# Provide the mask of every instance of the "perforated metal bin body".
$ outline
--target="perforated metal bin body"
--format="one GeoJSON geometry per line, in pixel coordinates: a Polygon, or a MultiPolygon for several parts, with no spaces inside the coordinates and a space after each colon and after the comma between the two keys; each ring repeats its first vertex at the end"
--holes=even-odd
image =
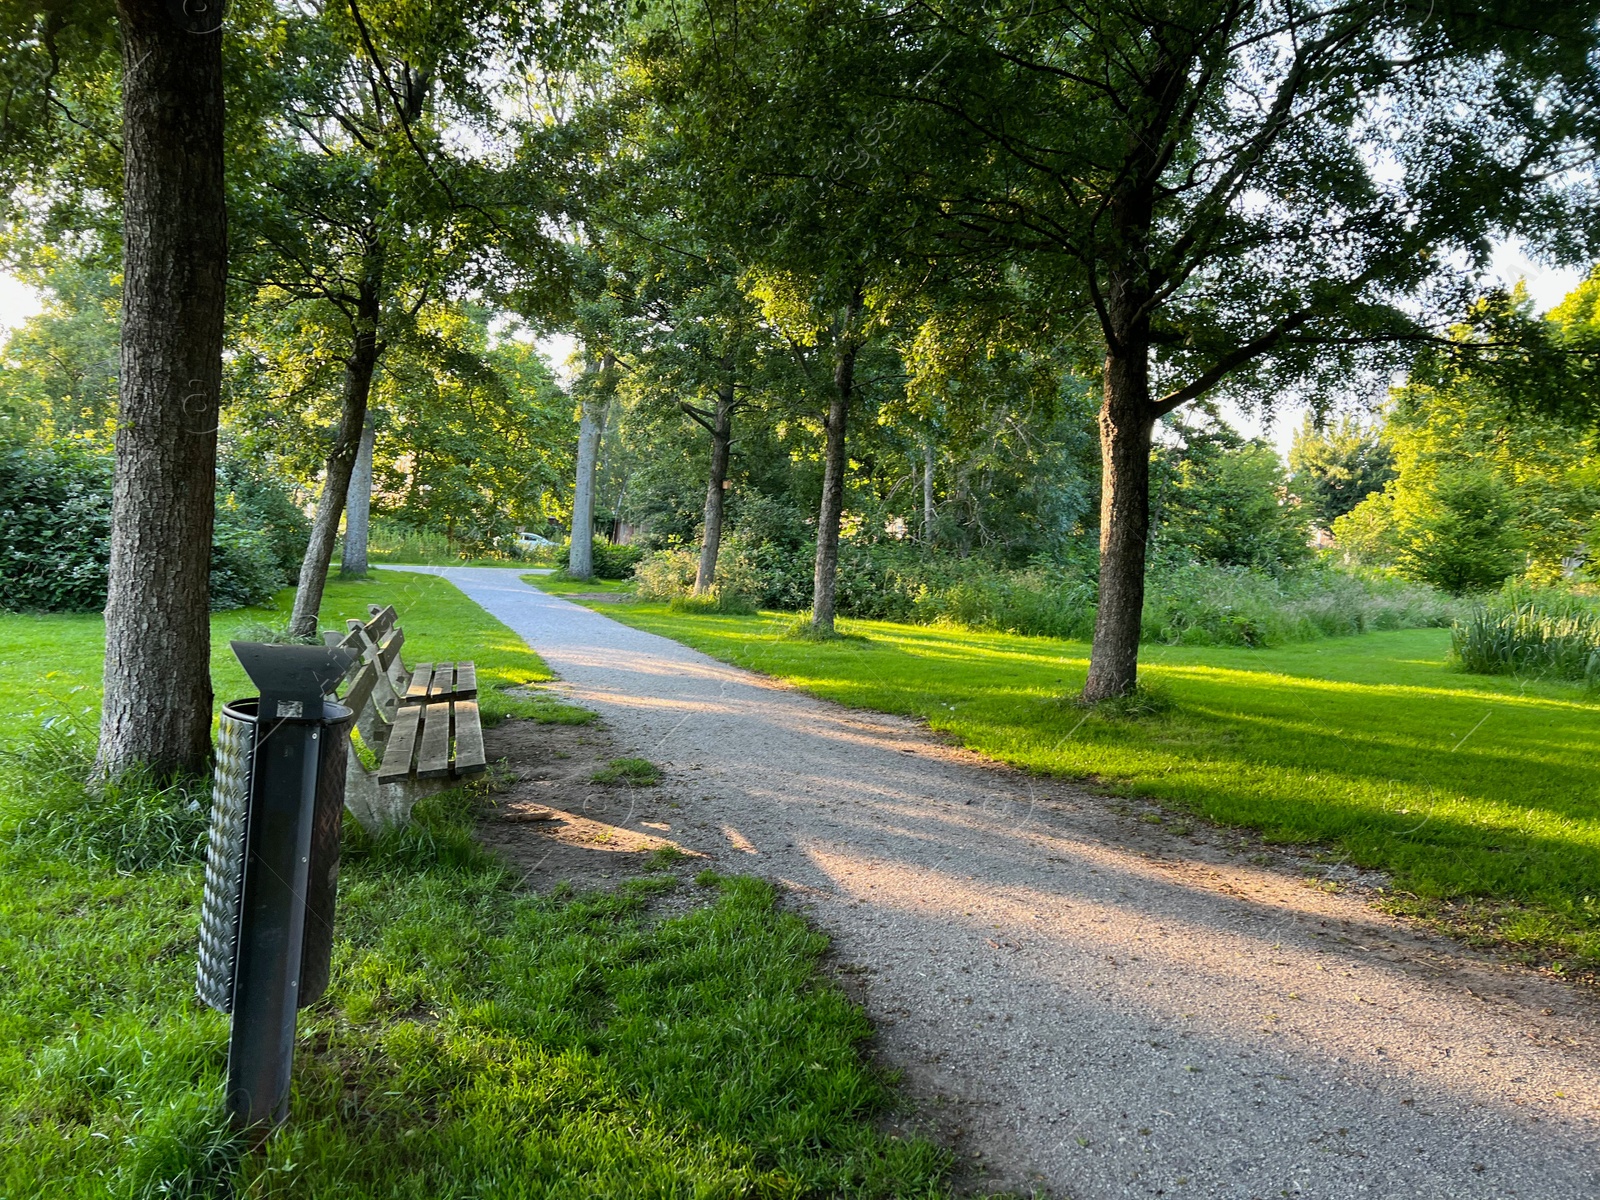
{"type": "Polygon", "coordinates": [[[237,952],[238,922],[243,879],[246,831],[256,721],[254,700],[224,706],[219,720],[199,943],[197,990],[200,1000],[222,1013],[231,1012],[234,968],[237,952]]]}
{"type": "MultiPolygon", "coordinates": [[[[220,1012],[231,1013],[238,952],[240,906],[243,886],[258,708],[254,699],[225,704],[219,722],[199,945],[197,991],[201,1000],[220,1012]]],[[[304,1007],[322,997],[329,980],[340,855],[345,774],[354,714],[344,707],[328,704],[325,718],[303,722],[322,726],[305,901],[305,919],[300,963],[297,1007],[304,1007]]]]}

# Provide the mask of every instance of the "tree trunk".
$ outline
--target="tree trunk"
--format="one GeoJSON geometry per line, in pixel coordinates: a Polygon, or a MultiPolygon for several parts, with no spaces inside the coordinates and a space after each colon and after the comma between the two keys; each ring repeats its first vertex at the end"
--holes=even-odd
{"type": "Polygon", "coordinates": [[[375,429],[369,413],[365,423],[349,486],[346,505],[345,532],[341,563],[341,575],[365,577],[369,571],[368,557],[375,429]]]}
{"type": "Polygon", "coordinates": [[[334,444],[326,463],[324,484],[299,579],[288,632],[295,637],[314,637],[318,631],[318,617],[340,520],[364,434],[370,390],[379,354],[377,339],[378,290],[370,285],[363,290],[352,351],[345,364],[342,413],[334,444]]]}
{"type": "Polygon", "coordinates": [[[141,762],[161,775],[203,771],[209,763],[213,695],[210,677],[209,588],[227,262],[227,236],[223,165],[224,111],[220,23],[213,18],[194,25],[164,0],[119,0],[123,59],[124,257],[119,407],[107,606],[104,696],[97,766],[111,777],[141,762]]]}
{"type": "Polygon", "coordinates": [[[825,421],[824,475],[818,525],[814,580],[812,629],[819,633],[830,634],[834,631],[838,548],[847,464],[846,447],[846,429],[857,349],[853,342],[844,340],[836,364],[833,391],[825,421]]]}
{"type": "Polygon", "coordinates": [[[714,583],[722,533],[725,501],[725,489],[731,442],[731,423],[735,400],[734,384],[728,380],[720,388],[712,425],[712,452],[704,514],[703,540],[694,589],[694,595],[703,596],[709,593],[714,583]]]}
{"type": "Polygon", "coordinates": [[[567,572],[572,578],[588,580],[593,578],[593,551],[595,488],[600,452],[610,399],[608,381],[614,366],[614,356],[607,351],[603,356],[600,369],[601,379],[585,391],[581,411],[572,524],[567,572]]]}
{"type": "Polygon", "coordinates": [[[1102,458],[1101,535],[1098,605],[1090,666],[1082,697],[1088,703],[1131,694],[1136,687],[1149,525],[1149,467],[1154,416],[1149,395],[1148,342],[1135,332],[1107,355],[1104,372],[1104,398],[1099,417],[1102,458]]]}
{"type": "Polygon", "coordinates": [[[933,529],[935,518],[934,492],[935,449],[931,437],[924,446],[924,467],[922,483],[923,527],[923,541],[931,546],[933,538],[933,529]]]}

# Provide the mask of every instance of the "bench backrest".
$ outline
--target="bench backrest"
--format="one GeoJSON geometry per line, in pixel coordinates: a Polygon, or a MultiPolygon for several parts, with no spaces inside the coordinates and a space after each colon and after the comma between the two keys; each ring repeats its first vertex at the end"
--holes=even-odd
{"type": "Polygon", "coordinates": [[[408,681],[400,655],[405,641],[404,631],[398,626],[395,608],[371,606],[371,619],[365,622],[350,620],[348,633],[341,639],[331,632],[324,636],[330,644],[354,650],[358,656],[342,681],[344,693],[339,702],[356,712],[362,735],[369,738],[376,730],[376,719],[380,714],[384,721],[392,720],[395,706],[406,689],[408,681]]]}

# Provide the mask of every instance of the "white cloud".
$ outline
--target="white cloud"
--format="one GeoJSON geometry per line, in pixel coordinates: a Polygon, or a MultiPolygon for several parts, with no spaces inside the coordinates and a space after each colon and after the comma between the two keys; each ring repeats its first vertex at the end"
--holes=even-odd
{"type": "Polygon", "coordinates": [[[1553,267],[1542,264],[1530,258],[1519,240],[1512,239],[1498,246],[1490,262],[1490,275],[1497,282],[1509,288],[1519,281],[1525,282],[1538,311],[1543,312],[1553,307],[1581,283],[1587,272],[1569,267],[1553,267]]]}

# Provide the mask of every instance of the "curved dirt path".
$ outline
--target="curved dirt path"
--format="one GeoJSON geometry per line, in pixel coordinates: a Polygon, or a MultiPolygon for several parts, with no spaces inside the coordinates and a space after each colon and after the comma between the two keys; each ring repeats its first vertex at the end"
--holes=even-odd
{"type": "Polygon", "coordinates": [[[1221,837],[1178,839],[1060,781],[1035,779],[941,744],[908,720],[842,709],[532,589],[504,569],[436,569],[528,641],[557,672],[572,700],[600,711],[623,744],[666,768],[673,839],[716,855],[721,867],[780,879],[808,903],[876,1022],[881,1059],[903,1071],[930,1124],[964,1155],[966,1180],[1082,1200],[1151,1196],[1577,1200],[1600,1199],[1600,1007],[1590,994],[1493,965],[1320,888],[1294,868],[1256,865],[1221,837]]]}

